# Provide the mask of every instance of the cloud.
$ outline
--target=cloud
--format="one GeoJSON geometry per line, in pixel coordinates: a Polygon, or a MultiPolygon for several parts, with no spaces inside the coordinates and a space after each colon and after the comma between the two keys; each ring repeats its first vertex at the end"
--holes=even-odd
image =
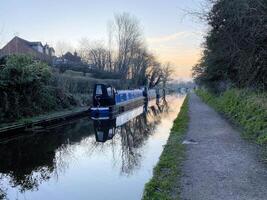
{"type": "Polygon", "coordinates": [[[178,32],[173,34],[162,36],[156,37],[152,37],[147,39],[149,43],[158,43],[167,42],[175,40],[189,36],[191,36],[194,34],[190,32],[178,32]]]}
{"type": "Polygon", "coordinates": [[[156,37],[152,37],[147,39],[150,51],[154,53],[158,59],[162,62],[171,62],[174,66],[175,76],[179,77],[190,78],[191,76],[191,71],[192,67],[197,63],[200,58],[201,50],[200,45],[203,32],[177,32],[177,33],[156,37]]]}

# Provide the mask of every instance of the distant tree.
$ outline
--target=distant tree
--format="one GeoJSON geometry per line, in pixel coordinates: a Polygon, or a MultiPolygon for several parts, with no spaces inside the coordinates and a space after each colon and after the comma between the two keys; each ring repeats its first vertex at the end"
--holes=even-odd
{"type": "Polygon", "coordinates": [[[83,60],[95,67],[97,69],[101,71],[112,71],[112,67],[110,66],[110,62],[112,62],[110,57],[110,53],[107,49],[103,44],[103,42],[89,42],[89,40],[85,39],[84,38],[81,42],[80,46],[80,50],[83,60]]]}
{"type": "Polygon", "coordinates": [[[61,56],[63,56],[65,53],[69,52],[73,52],[74,50],[74,49],[71,44],[68,43],[64,41],[58,41],[56,44],[55,49],[56,55],[61,56]]]}
{"type": "Polygon", "coordinates": [[[110,77],[119,77],[123,80],[127,80],[127,83],[130,83],[132,87],[136,87],[145,85],[149,85],[149,87],[154,87],[162,82],[166,83],[169,79],[170,72],[169,67],[160,64],[152,53],[149,52],[144,41],[140,26],[138,20],[134,17],[127,13],[124,13],[115,15],[113,22],[109,23],[108,30],[108,42],[107,46],[104,42],[92,42],[85,38],[81,39],[79,52],[84,62],[92,65],[100,72],[96,74],[99,78],[100,73],[104,74],[109,71],[110,77]]]}
{"type": "Polygon", "coordinates": [[[131,68],[131,76],[132,84],[135,86],[146,85],[147,83],[147,69],[151,66],[154,61],[154,56],[150,53],[144,48],[139,48],[135,53],[133,57],[131,68]]]}
{"type": "Polygon", "coordinates": [[[167,63],[163,65],[162,68],[162,81],[163,87],[166,87],[166,84],[172,80],[171,78],[172,72],[173,74],[173,69],[171,65],[171,63],[167,63]]]}
{"type": "Polygon", "coordinates": [[[152,64],[149,68],[147,74],[147,76],[149,88],[152,88],[158,85],[162,80],[163,75],[162,72],[162,67],[160,63],[155,61],[154,60],[152,64]]]}
{"type": "Polygon", "coordinates": [[[130,66],[132,63],[134,54],[142,47],[142,36],[138,20],[129,14],[127,13],[123,13],[115,16],[113,27],[113,28],[115,35],[114,35],[116,43],[116,47],[118,48],[117,54],[116,64],[116,68],[122,75],[122,77],[127,78],[129,77],[130,66]]]}

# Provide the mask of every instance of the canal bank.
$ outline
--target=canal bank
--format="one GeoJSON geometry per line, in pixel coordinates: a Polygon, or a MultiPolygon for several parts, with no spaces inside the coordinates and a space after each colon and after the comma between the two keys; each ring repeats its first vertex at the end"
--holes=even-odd
{"type": "Polygon", "coordinates": [[[178,199],[181,191],[179,181],[181,177],[182,163],[184,159],[185,147],[183,144],[183,139],[187,129],[189,121],[189,117],[188,110],[189,109],[188,104],[189,97],[187,96],[184,102],[176,119],[174,120],[170,135],[162,153],[160,157],[159,161],[153,171],[153,176],[151,180],[146,184],[143,195],[143,200],[156,200],[178,199]]]}
{"type": "Polygon", "coordinates": [[[71,120],[84,116],[89,115],[89,112],[88,107],[75,107],[77,108],[67,109],[63,111],[55,112],[54,112],[30,118],[26,118],[17,122],[2,124],[1,123],[0,130],[0,137],[8,137],[14,135],[18,132],[24,131],[28,129],[41,128],[43,128],[70,121],[71,120]]]}

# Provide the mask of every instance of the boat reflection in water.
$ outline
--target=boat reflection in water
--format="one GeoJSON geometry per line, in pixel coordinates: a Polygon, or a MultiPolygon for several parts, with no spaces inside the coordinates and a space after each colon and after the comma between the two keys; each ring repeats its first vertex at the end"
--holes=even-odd
{"type": "Polygon", "coordinates": [[[141,159],[143,155],[142,147],[148,139],[154,132],[154,131],[157,126],[161,121],[162,113],[168,114],[168,105],[166,101],[157,102],[155,101],[150,102],[150,103],[127,112],[123,113],[112,118],[92,118],[94,122],[94,127],[96,142],[92,146],[102,149],[104,147],[100,144],[108,143],[112,149],[116,149],[116,151],[112,152],[112,156],[116,161],[120,160],[120,164],[121,174],[129,175],[139,168],[141,163],[141,159]]]}
{"type": "Polygon", "coordinates": [[[0,141],[0,199],[36,199],[40,200],[47,199],[93,199],[97,200],[108,199],[141,199],[144,184],[148,181],[151,176],[152,170],[156,162],[168,137],[169,131],[183,101],[184,97],[171,96],[167,101],[155,102],[148,105],[142,106],[121,114],[112,118],[92,119],[84,118],[63,126],[45,130],[44,132],[32,133],[19,138],[14,138],[9,141],[0,141]],[[100,189],[105,185],[105,193],[100,189]]]}
{"type": "MultiPolygon", "coordinates": [[[[112,139],[116,133],[116,131],[119,132],[128,131],[131,136],[133,133],[131,130],[137,129],[135,128],[138,127],[139,134],[143,134],[143,131],[148,131],[151,127],[148,126],[148,121],[147,117],[152,114],[154,117],[163,112],[166,112],[168,109],[168,105],[166,101],[164,100],[158,101],[160,100],[155,100],[155,103],[153,100],[152,105],[149,106],[147,102],[145,105],[123,113],[113,117],[107,117],[97,118],[91,117],[94,122],[95,137],[97,142],[105,142],[112,139]],[[119,131],[118,129],[127,123],[132,120],[133,120],[133,122],[129,124],[125,130],[122,130],[122,127],[119,131]],[[131,126],[133,127],[128,127],[131,126]]],[[[156,122],[154,125],[157,124],[156,122]]]]}

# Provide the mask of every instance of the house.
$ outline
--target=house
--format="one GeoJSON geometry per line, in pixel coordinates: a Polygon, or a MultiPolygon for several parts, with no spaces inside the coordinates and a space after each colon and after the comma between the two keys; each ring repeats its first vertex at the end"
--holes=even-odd
{"type": "Polygon", "coordinates": [[[73,54],[69,52],[68,52],[62,56],[62,57],[70,62],[77,63],[81,63],[81,57],[79,56],[78,55],[76,51],[75,50],[74,54],[73,54]]]}
{"type": "Polygon", "coordinates": [[[51,64],[55,55],[55,50],[47,44],[45,45],[44,45],[40,42],[32,42],[28,41],[16,36],[1,49],[0,50],[0,58],[6,56],[10,55],[19,54],[29,55],[33,57],[35,59],[43,61],[48,63],[51,64]]]}
{"type": "Polygon", "coordinates": [[[57,68],[62,72],[67,71],[65,70],[70,70],[78,72],[83,72],[84,74],[89,73],[91,73],[93,66],[92,64],[85,63],[80,56],[79,57],[76,51],[74,53],[68,52],[63,55],[60,57],[55,58],[53,61],[53,67],[57,68]]]}
{"type": "Polygon", "coordinates": [[[64,64],[69,65],[81,65],[83,64],[82,60],[80,56],[79,57],[76,51],[72,54],[71,52],[67,52],[67,53],[60,57],[55,59],[54,65],[60,65],[64,64]]]}

